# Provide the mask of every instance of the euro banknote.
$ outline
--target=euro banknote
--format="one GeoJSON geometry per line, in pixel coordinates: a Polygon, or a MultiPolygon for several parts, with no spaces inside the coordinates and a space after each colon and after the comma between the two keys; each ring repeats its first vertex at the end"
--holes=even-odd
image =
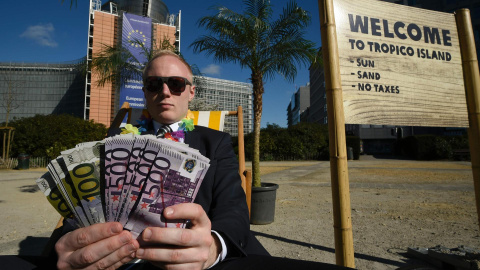
{"type": "Polygon", "coordinates": [[[56,211],[77,227],[84,227],[97,223],[117,221],[137,236],[147,227],[151,226],[184,228],[186,220],[165,220],[163,216],[163,209],[174,204],[193,202],[209,166],[209,159],[200,154],[198,150],[189,147],[185,144],[146,135],[144,136],[128,134],[110,137],[100,141],[82,143],[71,149],[63,151],[60,156],[50,162],[47,167],[48,172],[35,181],[56,211]]]}

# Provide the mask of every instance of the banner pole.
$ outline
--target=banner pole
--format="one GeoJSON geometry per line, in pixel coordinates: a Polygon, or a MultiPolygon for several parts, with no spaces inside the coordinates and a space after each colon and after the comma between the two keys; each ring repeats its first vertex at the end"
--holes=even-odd
{"type": "Polygon", "coordinates": [[[344,113],[342,88],[341,84],[339,59],[333,5],[333,0],[318,0],[321,28],[322,48],[326,89],[328,117],[329,139],[330,163],[334,226],[335,246],[336,264],[338,265],[355,268],[351,216],[350,197],[346,148],[345,124],[344,113]]]}
{"type": "Polygon", "coordinates": [[[477,211],[478,223],[480,228],[480,77],[475,43],[471,21],[470,11],[467,9],[460,9],[455,12],[457,27],[462,58],[462,62],[467,105],[469,124],[468,132],[470,152],[472,168],[477,211]]]}

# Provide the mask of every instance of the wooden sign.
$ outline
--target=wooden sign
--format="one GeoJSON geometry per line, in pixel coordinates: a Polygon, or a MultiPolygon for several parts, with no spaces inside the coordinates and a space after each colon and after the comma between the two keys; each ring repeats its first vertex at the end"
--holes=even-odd
{"type": "Polygon", "coordinates": [[[344,103],[345,123],[355,124],[458,127],[468,127],[468,122],[460,48],[454,14],[443,13],[373,0],[334,0],[334,9],[344,103]]]}

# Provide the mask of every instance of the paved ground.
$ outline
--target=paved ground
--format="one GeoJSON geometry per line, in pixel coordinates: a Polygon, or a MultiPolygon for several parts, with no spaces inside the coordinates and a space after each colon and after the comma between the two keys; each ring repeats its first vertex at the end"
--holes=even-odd
{"type": "MultiPolygon", "coordinates": [[[[432,248],[438,245],[453,248],[463,245],[478,249],[480,248],[478,225],[473,187],[471,164],[466,162],[435,161],[429,162],[387,159],[378,159],[362,156],[360,161],[349,161],[348,171],[350,183],[351,216],[352,220],[355,256],[355,266],[359,269],[396,269],[427,264],[423,261],[407,256],[407,248],[412,247],[432,248]]],[[[262,181],[277,183],[280,187],[277,192],[275,220],[271,225],[251,225],[257,237],[272,255],[276,256],[331,263],[335,263],[335,246],[333,234],[333,217],[329,162],[318,162],[313,164],[305,163],[286,170],[271,173],[262,177],[262,181]]]]}
{"type": "MultiPolygon", "coordinates": [[[[480,248],[470,162],[421,162],[386,159],[377,159],[363,155],[360,161],[349,161],[349,171],[355,250],[355,264],[360,269],[394,269],[419,262],[405,257],[406,248],[411,246],[430,247],[441,245],[452,247],[464,244],[476,248],[480,248]]],[[[275,256],[331,263],[335,263],[329,162],[262,162],[262,170],[269,173],[262,176],[262,181],[281,184],[277,194],[275,223],[266,225],[251,225],[252,229],[264,246],[275,256]]],[[[2,217],[0,224],[0,255],[16,254],[27,255],[39,254],[50,233],[55,226],[59,217],[35,185],[35,181],[45,170],[0,170],[0,210],[2,217]]]]}
{"type": "Polygon", "coordinates": [[[0,224],[1,233],[0,236],[0,255],[10,255],[15,254],[36,255],[40,253],[50,234],[60,217],[49,203],[43,194],[41,193],[36,185],[35,180],[43,174],[45,170],[34,169],[36,170],[0,170],[0,212],[2,216],[0,224]]]}
{"type": "MultiPolygon", "coordinates": [[[[304,185],[315,187],[331,187],[330,177],[321,182],[309,182],[299,181],[299,179],[305,180],[310,174],[314,174],[320,171],[330,169],[330,164],[327,162],[317,162],[310,164],[313,162],[297,162],[295,167],[272,173],[262,176],[262,181],[286,184],[295,186],[304,185]]],[[[471,183],[465,183],[461,184],[455,183],[446,183],[448,184],[437,183],[433,186],[431,183],[427,184],[419,182],[412,185],[412,183],[393,182],[350,182],[350,188],[353,189],[359,188],[382,189],[398,189],[431,190],[471,191],[472,187],[471,183]]],[[[381,162],[367,157],[366,159],[359,161],[352,161],[349,165],[349,169],[361,169],[367,167],[372,170],[378,169],[379,171],[386,168],[383,166],[376,166],[376,163],[381,162]]],[[[450,171],[452,170],[440,167],[434,168],[407,168],[410,170],[415,170],[420,172],[425,171],[450,171]]],[[[288,166],[289,162],[272,162],[271,165],[264,162],[261,166],[288,166]]],[[[462,164],[469,167],[469,162],[452,162],[452,164],[462,164]]],[[[402,174],[399,174],[398,178],[401,178],[402,174]]]]}

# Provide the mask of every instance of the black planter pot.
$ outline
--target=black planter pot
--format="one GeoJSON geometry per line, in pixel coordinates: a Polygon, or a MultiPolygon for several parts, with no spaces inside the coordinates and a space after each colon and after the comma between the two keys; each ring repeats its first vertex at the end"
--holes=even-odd
{"type": "Polygon", "coordinates": [[[261,183],[261,187],[252,187],[251,202],[251,213],[250,220],[252,224],[262,225],[271,223],[274,221],[275,211],[276,192],[279,187],[278,184],[270,183],[261,183]]]}

